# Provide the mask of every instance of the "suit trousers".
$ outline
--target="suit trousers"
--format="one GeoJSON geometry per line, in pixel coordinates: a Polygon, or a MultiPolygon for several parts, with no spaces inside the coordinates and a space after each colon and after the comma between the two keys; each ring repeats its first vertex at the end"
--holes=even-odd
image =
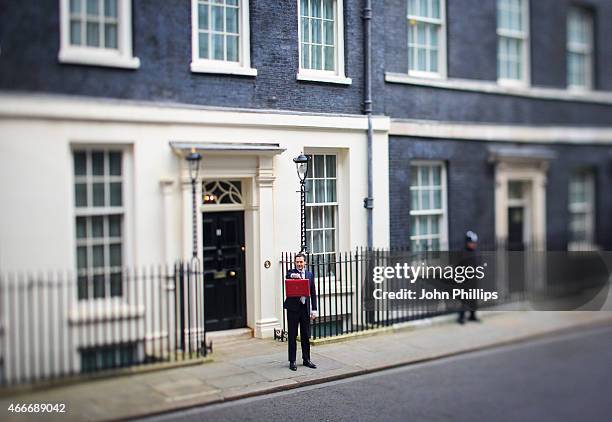
{"type": "Polygon", "coordinates": [[[300,329],[302,360],[310,360],[310,345],[309,341],[310,335],[310,316],[306,305],[301,303],[299,311],[287,310],[288,330],[288,358],[290,362],[295,362],[297,349],[296,340],[297,338],[298,324],[300,329]]]}

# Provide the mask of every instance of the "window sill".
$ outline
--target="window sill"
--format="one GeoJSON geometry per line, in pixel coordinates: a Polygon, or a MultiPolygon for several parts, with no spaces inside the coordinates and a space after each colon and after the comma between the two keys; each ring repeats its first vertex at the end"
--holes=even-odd
{"type": "Polygon", "coordinates": [[[212,65],[200,62],[191,62],[190,68],[192,73],[199,73],[222,74],[236,75],[245,76],[257,76],[257,69],[252,68],[248,67],[212,65]]]}
{"type": "Polygon", "coordinates": [[[129,56],[122,56],[118,54],[109,53],[104,51],[97,51],[93,52],[68,49],[70,50],[60,50],[58,58],[61,63],[70,64],[110,67],[129,69],[138,69],[140,66],[140,58],[129,56]]]}
{"type": "Polygon", "coordinates": [[[453,79],[419,78],[400,73],[385,72],[385,82],[454,90],[502,95],[506,95],[540,99],[547,99],[567,101],[608,104],[612,104],[612,93],[600,91],[584,91],[580,92],[573,90],[554,88],[548,88],[528,86],[509,86],[497,83],[497,81],[488,81],[464,79],[453,79]]]}
{"type": "Polygon", "coordinates": [[[352,85],[352,79],[344,76],[333,75],[322,73],[324,74],[310,73],[298,72],[297,76],[297,80],[306,81],[318,82],[338,84],[345,85],[352,85]]]}

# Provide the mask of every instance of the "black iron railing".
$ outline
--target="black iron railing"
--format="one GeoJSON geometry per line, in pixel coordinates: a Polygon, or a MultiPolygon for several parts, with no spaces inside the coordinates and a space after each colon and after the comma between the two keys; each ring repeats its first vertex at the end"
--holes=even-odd
{"type": "MultiPolygon", "coordinates": [[[[407,285],[405,280],[394,278],[386,279],[379,284],[373,283],[372,276],[375,267],[394,267],[398,265],[439,265],[445,268],[459,266],[473,255],[465,251],[411,251],[409,247],[385,249],[358,248],[352,252],[341,253],[311,254],[307,260],[307,269],[313,272],[317,294],[318,317],[312,322],[311,335],[313,339],[333,337],[456,312],[475,306],[480,308],[517,303],[536,297],[549,299],[554,295],[578,294],[590,288],[601,288],[605,283],[605,269],[596,269],[590,276],[584,269],[597,267],[602,261],[596,252],[546,252],[540,245],[533,243],[523,245],[515,250],[508,242],[501,241],[491,245],[484,245],[477,255],[480,263],[485,267],[486,277],[475,286],[497,294],[497,299],[484,302],[478,298],[474,301],[458,300],[397,300],[386,297],[376,299],[374,293],[375,288],[393,292],[409,287],[416,292],[437,290],[448,291],[455,287],[467,287],[467,283],[460,286],[435,278],[417,280],[407,285]]],[[[281,294],[284,299],[284,279],[288,270],[294,267],[294,253],[281,253],[281,294]]],[[[286,340],[286,314],[284,314],[282,328],[275,331],[275,339],[286,340]]]]}

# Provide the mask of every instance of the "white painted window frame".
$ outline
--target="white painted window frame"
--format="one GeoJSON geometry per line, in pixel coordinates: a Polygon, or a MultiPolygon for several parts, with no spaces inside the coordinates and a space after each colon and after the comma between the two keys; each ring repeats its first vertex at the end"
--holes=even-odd
{"type": "Polygon", "coordinates": [[[435,24],[439,26],[438,41],[439,39],[438,52],[438,72],[411,70],[410,67],[410,49],[409,44],[407,49],[408,59],[408,75],[412,77],[421,78],[447,79],[447,41],[446,18],[446,0],[440,0],[440,18],[436,19],[428,18],[416,15],[412,15],[408,12],[409,6],[409,0],[406,2],[407,8],[407,19],[408,31],[410,31],[410,21],[413,20],[420,22],[431,24],[435,24]]]}
{"type": "Polygon", "coordinates": [[[334,27],[335,31],[335,38],[336,46],[335,50],[336,58],[336,69],[333,71],[306,69],[302,68],[301,39],[302,28],[301,27],[301,13],[300,0],[297,0],[298,42],[298,67],[297,80],[310,81],[348,85],[352,84],[352,79],[345,76],[344,49],[344,24],[343,17],[344,13],[343,0],[334,0],[335,23],[334,27]]]}
{"type": "MultiPolygon", "coordinates": [[[[334,251],[330,252],[319,252],[315,253],[309,250],[309,256],[320,255],[324,255],[332,253],[337,253],[339,250],[339,232],[338,230],[340,226],[339,221],[339,194],[338,185],[339,179],[338,175],[339,171],[339,154],[333,151],[327,151],[323,152],[318,150],[304,152],[305,154],[313,157],[310,161],[308,166],[314,166],[314,156],[318,155],[329,156],[334,156],[336,165],[335,177],[319,177],[307,180],[335,180],[336,198],[336,202],[326,202],[306,203],[306,212],[309,213],[313,207],[326,207],[330,206],[334,208],[334,218],[335,228],[333,226],[335,247],[334,251]]],[[[306,226],[306,233],[307,239],[313,231],[319,231],[330,230],[330,228],[324,227],[323,228],[309,229],[306,226]]],[[[311,263],[314,262],[311,257],[311,263]]],[[[310,245],[314,244],[310,241],[310,245]]],[[[311,217],[310,221],[313,221],[311,217]]]]}
{"type": "MultiPolygon", "coordinates": [[[[92,240],[79,241],[77,237],[76,224],[77,217],[84,217],[122,215],[122,231],[121,235],[122,253],[122,268],[129,267],[133,262],[132,252],[133,248],[132,223],[132,187],[130,182],[132,178],[132,166],[131,162],[132,152],[130,146],[124,144],[75,142],[70,145],[71,178],[72,184],[73,235],[74,243],[72,250],[74,255],[74,263],[73,268],[77,268],[77,248],[87,241],[88,245],[92,240]],[[122,173],[120,177],[122,184],[122,206],[114,206],[94,207],[90,201],[92,197],[89,190],[91,186],[91,176],[88,171],[85,176],[76,176],[74,166],[74,152],[86,151],[89,155],[92,151],[117,152],[122,153],[122,173]],[[86,178],[88,187],[88,207],[77,207],[75,199],[75,186],[78,178],[86,178]]],[[[105,287],[105,292],[109,294],[99,298],[93,298],[93,285],[89,285],[90,291],[87,298],[79,300],[80,304],[89,301],[125,301],[125,292],[116,297],[110,297],[110,280],[105,287]]],[[[92,263],[91,257],[88,251],[88,269],[92,263]]],[[[105,181],[110,176],[105,173],[103,177],[105,181]]],[[[108,237],[103,238],[106,246],[108,237]]],[[[105,273],[109,272],[106,266],[105,273]]],[[[105,167],[107,161],[105,156],[105,167]]]]}
{"type": "Polygon", "coordinates": [[[70,44],[70,7],[69,0],[59,0],[60,14],[60,49],[58,55],[58,59],[61,63],[135,69],[140,68],[140,62],[139,58],[133,56],[132,35],[132,0],[118,0],[117,8],[118,16],[118,49],[108,49],[95,47],[81,46],[75,46],[70,44]]]}
{"type": "Polygon", "coordinates": [[[583,169],[571,174],[568,189],[568,210],[570,217],[567,225],[571,224],[571,215],[578,213],[584,213],[586,216],[585,232],[586,231],[586,241],[574,241],[571,237],[571,230],[568,226],[568,231],[570,238],[568,241],[568,250],[574,250],[595,249],[595,203],[596,199],[595,182],[595,172],[591,169],[583,169]],[[571,185],[573,182],[572,178],[579,172],[586,172],[585,191],[585,202],[581,203],[571,203],[571,185]]]}
{"type": "MultiPolygon", "coordinates": [[[[439,236],[440,251],[448,250],[448,200],[447,171],[445,162],[440,160],[411,160],[409,164],[410,168],[414,166],[439,166],[441,169],[440,176],[441,198],[441,210],[416,210],[410,209],[409,216],[430,216],[432,215],[441,216],[439,226],[440,233],[439,236]]],[[[411,197],[410,193],[412,189],[412,180],[408,190],[409,200],[411,204],[411,197]]],[[[409,235],[409,241],[412,242],[416,238],[421,236],[415,236],[409,235]]]]}
{"type": "Polygon", "coordinates": [[[231,62],[222,60],[206,59],[199,58],[198,13],[198,0],[191,0],[191,10],[192,60],[190,66],[191,72],[196,73],[228,74],[232,75],[253,76],[257,76],[257,70],[251,67],[250,54],[250,33],[249,0],[240,0],[239,25],[239,58],[238,62],[231,62]]]}
{"type": "Polygon", "coordinates": [[[587,92],[593,90],[593,79],[594,71],[593,67],[594,59],[594,17],[590,10],[582,7],[574,6],[569,6],[567,18],[567,35],[566,52],[567,58],[566,63],[568,63],[567,70],[567,82],[568,90],[576,91],[580,92],[583,91],[587,92]],[[573,12],[580,16],[586,16],[588,39],[589,43],[586,46],[579,43],[574,43],[570,41],[569,22],[573,12]],[[585,56],[586,62],[585,77],[586,75],[585,85],[573,85],[570,83],[569,54],[571,53],[580,54],[585,56]]]}
{"type": "MultiPolygon", "coordinates": [[[[500,78],[498,73],[497,84],[510,87],[528,87],[531,83],[531,76],[530,72],[531,68],[530,57],[530,0],[521,0],[522,10],[522,15],[524,27],[523,31],[516,31],[499,28],[499,21],[496,26],[497,38],[497,42],[501,37],[510,38],[521,41],[522,78],[519,80],[504,78],[500,78]]],[[[499,41],[497,45],[496,67],[499,68],[499,41]]],[[[499,7],[498,2],[495,7],[499,7]]]]}

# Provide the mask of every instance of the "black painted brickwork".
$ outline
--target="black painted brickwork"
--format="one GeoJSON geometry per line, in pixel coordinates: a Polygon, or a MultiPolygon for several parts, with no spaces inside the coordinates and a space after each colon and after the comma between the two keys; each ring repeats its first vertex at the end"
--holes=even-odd
{"type": "MultiPolygon", "coordinates": [[[[474,230],[479,234],[482,244],[494,244],[495,239],[494,176],[494,165],[488,162],[488,148],[496,143],[473,141],[454,141],[435,139],[391,137],[389,147],[389,164],[390,238],[392,246],[409,245],[410,203],[409,191],[410,181],[410,160],[444,160],[447,169],[449,241],[451,247],[463,244],[464,235],[467,230],[474,230]]],[[[566,250],[568,238],[568,184],[571,171],[583,167],[593,168],[596,173],[596,242],[606,250],[612,249],[612,196],[609,191],[612,184],[612,164],[610,160],[610,146],[545,145],[556,153],[558,157],[550,161],[546,191],[547,249],[552,250],[566,250]]]]}
{"type": "Polygon", "coordinates": [[[247,108],[298,110],[316,112],[361,114],[362,110],[363,64],[362,51],[363,35],[360,2],[346,1],[344,9],[345,35],[345,72],[354,82],[349,86],[312,82],[296,81],[298,65],[297,0],[259,0],[250,2],[251,65],[258,70],[258,77],[200,74],[190,73],[191,51],[191,0],[133,0],[133,21],[134,55],[141,59],[141,67],[136,70],[129,70],[66,64],[60,64],[57,59],[60,41],[58,0],[27,1],[17,0],[3,0],[0,4],[0,38],[2,45],[0,60],[0,90],[34,91],[100,97],[247,108]]]}

